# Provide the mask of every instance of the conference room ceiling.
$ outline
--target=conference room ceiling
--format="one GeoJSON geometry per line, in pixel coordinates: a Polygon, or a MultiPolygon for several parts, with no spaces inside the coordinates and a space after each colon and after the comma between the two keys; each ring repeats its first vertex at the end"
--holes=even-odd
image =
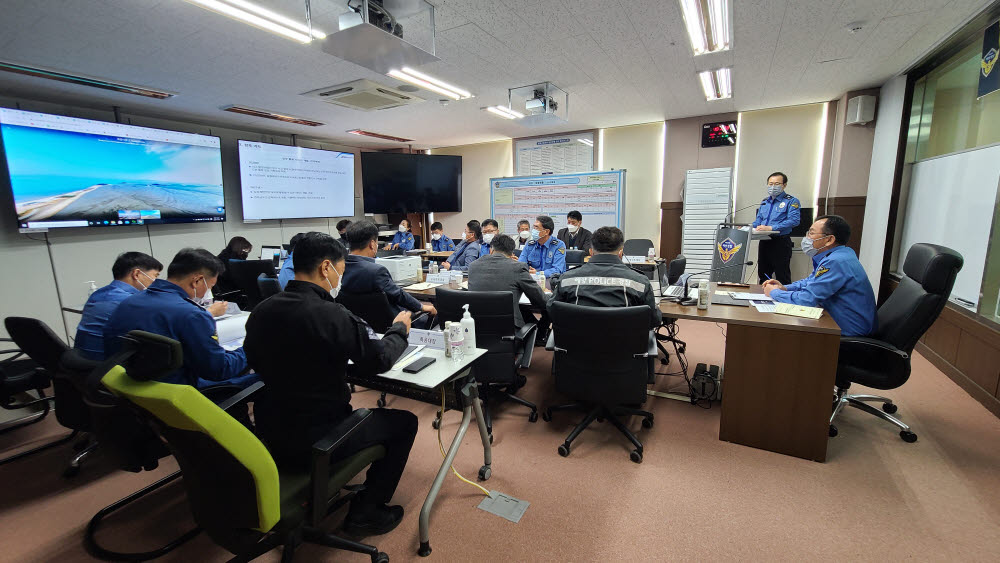
{"type": "MultiPolygon", "coordinates": [[[[734,0],[732,50],[693,57],[677,0],[431,0],[437,7],[437,54],[442,60],[420,67],[422,71],[475,93],[475,98],[440,105],[437,94],[418,92],[427,102],[369,113],[342,108],[301,96],[303,92],[365,78],[394,87],[403,83],[323,52],[317,44],[303,45],[179,0],[0,0],[0,59],[176,92],[172,99],[156,100],[8,73],[0,73],[0,94],[61,101],[72,105],[118,105],[125,111],[257,130],[299,134],[306,138],[327,138],[360,147],[404,146],[398,143],[374,142],[345,132],[355,127],[412,140],[417,149],[592,128],[620,126],[681,117],[827,101],[853,89],[876,86],[902,71],[991,2],[987,0],[734,0]],[[507,88],[549,81],[570,92],[569,121],[535,128],[497,118],[481,108],[507,102],[507,88]],[[695,72],[732,66],[734,98],[706,103],[695,72]],[[220,111],[232,103],[323,121],[323,127],[308,127],[220,111]],[[863,21],[862,30],[852,33],[846,25],[863,21]]],[[[278,12],[304,20],[303,0],[254,0],[278,12]]],[[[311,0],[315,19],[334,23],[343,1],[311,0]]]]}

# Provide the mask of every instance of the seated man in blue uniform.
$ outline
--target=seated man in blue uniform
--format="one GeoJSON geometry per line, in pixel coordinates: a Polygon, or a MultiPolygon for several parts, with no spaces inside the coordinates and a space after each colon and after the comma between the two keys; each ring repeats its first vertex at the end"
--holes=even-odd
{"type": "Polygon", "coordinates": [[[434,222],[431,226],[432,252],[455,251],[455,245],[453,241],[443,233],[443,225],[439,222],[434,222]]]}
{"type": "Polygon", "coordinates": [[[306,233],[298,233],[292,237],[289,243],[289,250],[288,255],[278,274],[278,280],[283,290],[286,284],[294,278],[294,264],[292,254],[297,241],[306,233]]]}
{"type": "Polygon", "coordinates": [[[752,227],[759,232],[776,232],[770,238],[760,240],[758,255],[758,283],[762,284],[767,280],[772,278],[784,284],[791,283],[790,260],[793,245],[790,236],[792,229],[800,224],[800,200],[783,191],[787,185],[787,176],[781,172],[774,172],[767,179],[767,197],[762,200],[752,227]]]}
{"type": "Polygon", "coordinates": [[[397,249],[405,251],[413,250],[414,246],[414,238],[411,232],[409,231],[410,227],[409,221],[407,219],[403,219],[398,226],[398,231],[394,235],[392,241],[387,244],[385,248],[393,250],[397,249]]]}
{"type": "Polygon", "coordinates": [[[167,280],[159,279],[153,282],[147,290],[134,295],[122,302],[111,317],[104,331],[105,354],[108,358],[121,349],[120,337],[132,330],[141,330],[165,336],[180,342],[183,349],[183,366],[178,370],[162,378],[162,382],[192,385],[200,389],[218,383],[228,383],[245,386],[257,380],[256,374],[245,375],[248,369],[247,361],[242,347],[228,352],[219,344],[214,316],[199,304],[215,283],[224,266],[217,258],[205,249],[185,248],[178,252],[167,268],[167,280]]]}
{"type": "Polygon", "coordinates": [[[155,281],[163,267],[161,263],[151,256],[140,252],[126,252],[118,256],[112,267],[113,281],[90,295],[84,307],[81,320],[77,328],[74,346],[83,357],[93,360],[100,361],[105,359],[103,334],[105,326],[118,305],[127,298],[144,290],[155,281]]]}
{"type": "Polygon", "coordinates": [[[499,224],[495,219],[489,218],[483,221],[481,225],[482,231],[482,241],[480,245],[480,257],[481,257],[491,254],[493,240],[499,232],[499,224]]]}
{"type": "Polygon", "coordinates": [[[550,278],[554,274],[563,274],[566,270],[565,244],[553,236],[554,230],[554,222],[550,216],[537,216],[531,234],[533,239],[526,244],[519,257],[519,261],[529,265],[529,273],[543,272],[546,278],[550,278]]]}
{"type": "Polygon", "coordinates": [[[857,257],[854,250],[846,246],[850,236],[850,226],[841,216],[828,215],[817,218],[803,239],[801,245],[802,251],[812,258],[814,270],[808,277],[785,286],[776,280],[766,281],[763,286],[764,292],[777,302],[824,308],[840,327],[842,336],[867,336],[877,329],[877,315],[875,297],[868,277],[857,257]]]}
{"type": "Polygon", "coordinates": [[[387,268],[375,261],[378,245],[378,227],[372,222],[367,220],[352,223],[345,232],[345,236],[350,246],[350,254],[346,256],[346,266],[342,287],[343,291],[355,294],[363,294],[381,292],[385,294],[390,304],[396,308],[398,312],[405,311],[415,312],[425,311],[435,316],[437,310],[429,303],[422,303],[404,291],[393,281],[387,268]]]}
{"type": "MultiPolygon", "coordinates": [[[[257,306],[246,323],[246,355],[266,385],[265,393],[257,399],[254,409],[257,432],[279,465],[299,470],[309,467],[313,444],[327,434],[352,413],[351,392],[344,378],[350,368],[369,374],[386,372],[406,349],[410,320],[410,312],[399,313],[381,339],[370,338],[365,324],[334,300],[345,279],[345,258],[342,246],[326,233],[310,233],[298,242],[295,267],[296,275],[285,290],[257,306]]],[[[405,410],[377,408],[372,410],[369,418],[338,447],[330,461],[335,463],[375,444],[385,447],[385,456],[371,464],[367,472],[364,489],[352,501],[344,527],[351,535],[364,536],[388,533],[400,523],[404,512],[401,506],[390,504],[406,465],[417,430],[417,417],[405,410]]]]}
{"type": "Polygon", "coordinates": [[[441,263],[441,268],[445,270],[467,271],[470,264],[480,257],[480,250],[482,235],[482,228],[478,220],[472,220],[467,223],[462,235],[462,240],[452,254],[445,261],[441,263]]]}

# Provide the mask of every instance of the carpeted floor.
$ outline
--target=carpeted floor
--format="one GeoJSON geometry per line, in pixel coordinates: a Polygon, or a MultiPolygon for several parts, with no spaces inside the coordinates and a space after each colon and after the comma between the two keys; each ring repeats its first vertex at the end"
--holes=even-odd
{"type": "MultiPolygon", "coordinates": [[[[998,561],[1000,550],[1000,421],[921,357],[916,356],[910,382],[890,394],[900,406],[898,415],[919,435],[918,443],[905,444],[891,426],[852,408],[839,418],[840,435],[830,441],[827,463],[821,464],[718,441],[719,407],[705,409],[672,400],[652,398],[645,404],[657,416],[654,428],[638,432],[646,448],[642,465],[628,461],[629,443],[608,424],[597,425],[580,435],[569,458],[559,457],[555,450],[578,419],[576,414],[557,413],[554,422],[529,424],[526,408],[504,404],[496,414],[493,475],[487,486],[532,503],[518,525],[477,509],[480,491],[450,475],[440,493],[431,525],[432,561],[768,560],[927,560],[998,561]]],[[[133,474],[117,471],[99,458],[87,463],[80,475],[67,481],[59,476],[71,452],[68,446],[0,468],[0,561],[88,561],[81,539],[88,519],[100,508],[175,470],[176,464],[169,459],[155,472],[133,474]]],[[[417,560],[417,514],[440,462],[432,406],[396,398],[388,406],[413,410],[422,421],[410,461],[394,501],[406,507],[404,523],[387,536],[368,538],[395,561],[417,560]]],[[[98,538],[108,547],[121,550],[149,549],[193,526],[179,481],[110,518],[98,538]]],[[[719,326],[681,321],[691,363],[722,363],[723,341],[719,326]]],[[[560,402],[549,377],[550,355],[538,349],[522,396],[543,406],[560,402]]],[[[203,534],[161,560],[168,561],[225,561],[229,555],[203,534]]],[[[66,432],[51,419],[34,428],[0,436],[0,457],[12,452],[29,440],[39,440],[66,432]]],[[[477,432],[470,431],[454,466],[472,480],[483,461],[477,432]]],[[[297,561],[365,561],[366,557],[305,545],[298,552],[297,561]]],[[[443,426],[445,444],[457,428],[461,414],[450,412],[443,426]]],[[[355,396],[354,406],[373,407],[378,394],[364,390],[355,396]]],[[[659,391],[678,386],[677,378],[659,378],[659,391]]],[[[276,550],[259,560],[277,561],[281,554],[276,550]]],[[[339,526],[342,512],[329,518],[328,525],[339,526]]],[[[763,404],[759,408],[784,408],[779,404],[763,404]]]]}

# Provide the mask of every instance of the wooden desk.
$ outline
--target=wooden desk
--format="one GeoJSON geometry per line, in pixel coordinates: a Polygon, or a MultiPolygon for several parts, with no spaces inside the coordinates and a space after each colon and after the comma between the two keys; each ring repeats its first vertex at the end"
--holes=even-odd
{"type": "Polygon", "coordinates": [[[421,255],[422,258],[430,260],[441,261],[445,261],[454,251],[441,251],[439,252],[427,252],[421,255]]]}
{"type": "MultiPolygon", "coordinates": [[[[833,390],[839,350],[840,329],[827,312],[817,320],[760,312],[752,307],[712,305],[706,311],[664,300],[659,306],[665,317],[722,323],[727,323],[722,409],[719,438],[727,441],[816,461],[825,461],[833,390]]],[[[723,291],[762,292],[759,285],[747,289],[722,287],[723,291]]],[[[710,287],[713,296],[718,287],[713,282],[710,287]]]]}

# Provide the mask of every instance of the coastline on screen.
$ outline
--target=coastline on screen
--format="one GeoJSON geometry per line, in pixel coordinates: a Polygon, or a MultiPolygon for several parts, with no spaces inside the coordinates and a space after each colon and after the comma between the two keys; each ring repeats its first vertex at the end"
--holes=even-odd
{"type": "Polygon", "coordinates": [[[240,140],[238,146],[241,187],[244,220],[350,217],[354,215],[354,154],[350,153],[240,140]]]}
{"type": "Polygon", "coordinates": [[[0,132],[18,224],[20,229],[133,225],[225,220],[220,144],[216,137],[0,108],[0,132]]]}

